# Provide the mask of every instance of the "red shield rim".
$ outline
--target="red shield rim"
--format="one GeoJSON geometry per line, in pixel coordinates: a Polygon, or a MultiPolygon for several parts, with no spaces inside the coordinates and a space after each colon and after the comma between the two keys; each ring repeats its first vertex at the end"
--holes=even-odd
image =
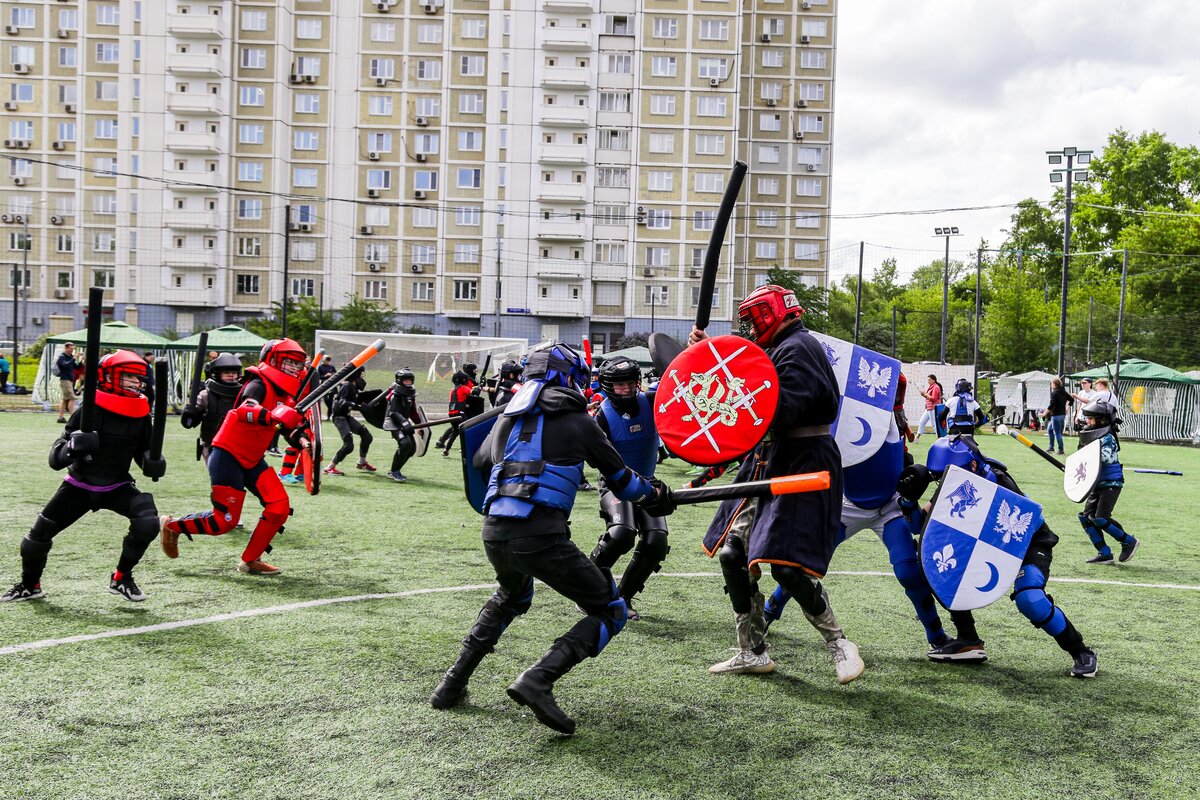
{"type": "Polygon", "coordinates": [[[756,446],[768,429],[778,406],[779,378],[765,350],[739,336],[726,335],[707,339],[686,349],[673,360],[661,378],[655,398],[655,423],[663,443],[671,453],[693,464],[708,466],[722,464],[741,457],[756,446]]]}

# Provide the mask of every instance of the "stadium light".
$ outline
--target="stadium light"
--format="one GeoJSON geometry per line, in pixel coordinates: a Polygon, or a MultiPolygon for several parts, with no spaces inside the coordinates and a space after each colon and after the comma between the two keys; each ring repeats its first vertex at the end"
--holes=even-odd
{"type": "Polygon", "coordinates": [[[940,362],[946,364],[948,303],[949,259],[949,243],[951,237],[962,235],[956,225],[947,227],[934,227],[934,237],[945,237],[945,243],[943,298],[940,345],[940,362]]]}
{"type": "Polygon", "coordinates": [[[1081,165],[1089,164],[1093,151],[1081,151],[1074,147],[1065,147],[1059,151],[1046,151],[1051,165],[1061,164],[1065,158],[1067,166],[1051,171],[1050,176],[1051,183],[1065,183],[1064,225],[1062,267],[1057,373],[1060,377],[1065,374],[1065,343],[1067,308],[1069,259],[1072,205],[1072,189],[1073,181],[1086,181],[1091,179],[1088,170],[1074,170],[1076,162],[1081,165]]]}

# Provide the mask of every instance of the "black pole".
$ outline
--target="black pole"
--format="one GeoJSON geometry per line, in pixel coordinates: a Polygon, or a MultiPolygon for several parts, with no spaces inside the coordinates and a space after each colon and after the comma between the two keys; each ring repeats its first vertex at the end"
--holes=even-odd
{"type": "Polygon", "coordinates": [[[1119,385],[1119,379],[1122,354],[1124,318],[1126,299],[1126,292],[1129,252],[1126,248],[1123,253],[1121,280],[1121,289],[1119,305],[1118,326],[1116,345],[1116,363],[1113,390],[1115,397],[1120,398],[1119,385]]]}
{"type": "Polygon", "coordinates": [[[981,297],[982,247],[977,252],[977,267],[975,299],[974,343],[973,354],[973,385],[978,393],[978,377],[980,337],[981,297]]]}
{"type": "Polygon", "coordinates": [[[1092,341],[1093,325],[1094,297],[1089,297],[1088,325],[1085,362],[1089,368],[1092,361],[1091,357],[1092,341]]]}
{"type": "Polygon", "coordinates": [[[949,234],[945,238],[944,276],[943,293],[943,304],[941,324],[940,357],[940,363],[946,363],[947,347],[948,292],[949,270],[949,234]]]}
{"type": "Polygon", "coordinates": [[[15,386],[18,380],[19,334],[19,285],[17,273],[18,267],[14,262],[12,266],[13,300],[12,324],[13,346],[11,372],[10,380],[15,386]]]}
{"type": "Polygon", "coordinates": [[[892,327],[891,331],[892,335],[892,343],[891,354],[893,358],[896,358],[897,348],[897,309],[895,305],[892,306],[892,327]]]}
{"type": "Polygon", "coordinates": [[[865,242],[860,241],[858,269],[858,281],[856,295],[856,308],[854,334],[854,344],[858,345],[860,334],[862,291],[864,258],[865,242]]]}
{"type": "Polygon", "coordinates": [[[290,204],[285,206],[285,217],[283,253],[283,298],[281,328],[281,337],[287,338],[288,330],[289,288],[290,236],[291,227],[290,204]]]}
{"type": "Polygon", "coordinates": [[[1065,348],[1067,312],[1069,258],[1072,204],[1072,176],[1074,153],[1065,155],[1067,161],[1065,199],[1063,250],[1060,302],[1059,339],[1059,353],[1057,374],[1061,377],[1065,374],[1065,348]]]}

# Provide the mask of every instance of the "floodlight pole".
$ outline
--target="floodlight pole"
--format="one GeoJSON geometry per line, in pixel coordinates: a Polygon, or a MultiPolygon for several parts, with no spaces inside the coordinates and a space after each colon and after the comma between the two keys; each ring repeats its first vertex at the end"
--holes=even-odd
{"type": "Polygon", "coordinates": [[[980,324],[981,310],[981,282],[983,249],[979,248],[977,252],[977,269],[975,295],[974,345],[973,350],[973,380],[972,385],[978,393],[978,385],[980,324]]]}
{"type": "Polygon", "coordinates": [[[940,348],[940,363],[946,363],[947,349],[948,303],[950,237],[961,235],[957,227],[935,228],[935,237],[945,237],[944,271],[943,292],[943,303],[941,325],[940,348]]]}
{"type": "Polygon", "coordinates": [[[856,306],[854,336],[854,345],[859,344],[861,316],[862,290],[865,242],[860,241],[858,269],[858,278],[856,294],[856,306]]]}
{"type": "Polygon", "coordinates": [[[1116,361],[1114,383],[1112,390],[1116,397],[1120,399],[1119,381],[1122,353],[1124,318],[1126,299],[1127,274],[1129,258],[1129,252],[1127,248],[1123,252],[1121,279],[1121,285],[1116,346],[1116,361]]]}
{"type": "MultiPolygon", "coordinates": [[[[1051,165],[1062,164],[1062,158],[1066,158],[1066,168],[1052,171],[1051,182],[1058,182],[1055,176],[1065,173],[1065,197],[1061,287],[1060,296],[1060,310],[1057,372],[1061,378],[1065,373],[1065,350],[1071,227],[1072,205],[1072,192],[1075,161],[1078,156],[1081,165],[1090,163],[1092,151],[1081,151],[1074,147],[1065,147],[1060,151],[1046,151],[1051,165]]],[[[1081,180],[1088,180],[1086,170],[1081,180]]]]}
{"type": "Polygon", "coordinates": [[[290,241],[291,223],[291,208],[289,204],[284,207],[285,223],[284,227],[283,256],[283,298],[281,320],[281,338],[287,338],[288,333],[289,281],[290,241]]]}

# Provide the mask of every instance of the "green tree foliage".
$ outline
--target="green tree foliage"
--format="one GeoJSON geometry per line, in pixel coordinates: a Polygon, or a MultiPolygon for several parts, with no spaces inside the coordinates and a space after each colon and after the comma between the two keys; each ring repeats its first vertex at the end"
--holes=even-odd
{"type": "MultiPolygon", "coordinates": [[[[309,350],[314,346],[315,331],[319,329],[365,331],[383,333],[395,331],[394,313],[383,306],[356,296],[351,296],[344,307],[332,310],[322,310],[315,298],[307,297],[287,300],[288,336],[309,350]]],[[[243,327],[264,338],[279,338],[282,334],[283,303],[274,302],[270,316],[246,320],[243,327]]]]}
{"type": "Polygon", "coordinates": [[[988,362],[994,370],[1005,372],[1019,372],[1049,367],[1057,337],[1056,325],[1059,311],[1057,304],[1048,304],[1044,298],[1043,288],[1037,275],[1025,271],[1007,261],[999,261],[991,265],[986,277],[991,301],[981,322],[981,349],[987,354],[988,362]]]}

